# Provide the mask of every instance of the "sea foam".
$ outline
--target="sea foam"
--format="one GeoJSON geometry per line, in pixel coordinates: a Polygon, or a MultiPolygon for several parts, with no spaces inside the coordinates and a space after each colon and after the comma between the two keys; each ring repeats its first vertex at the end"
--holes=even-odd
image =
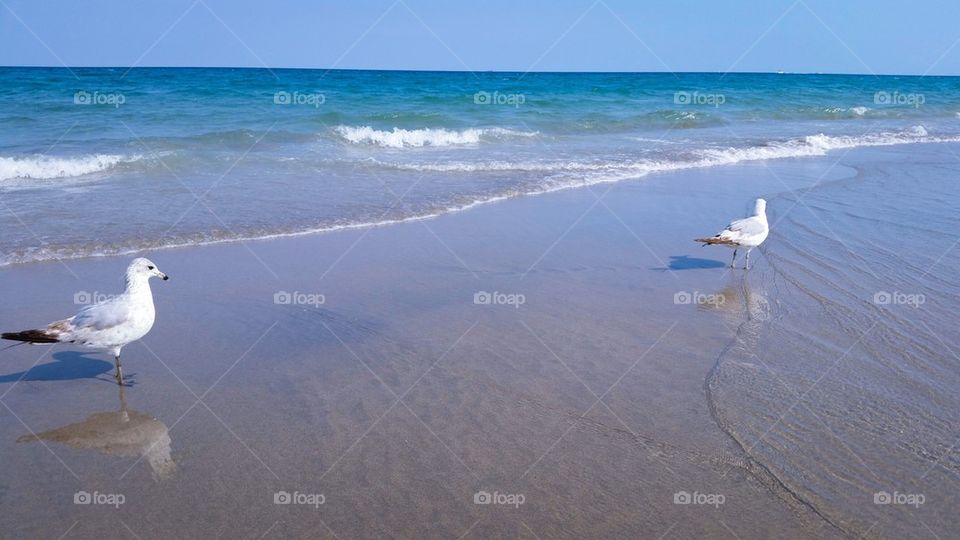
{"type": "Polygon", "coordinates": [[[528,137],[536,136],[537,132],[528,132],[518,131],[501,128],[472,128],[461,130],[453,130],[442,128],[405,129],[397,128],[390,130],[380,130],[367,126],[337,126],[335,130],[341,137],[352,143],[359,144],[363,143],[395,148],[412,147],[465,145],[476,144],[487,138],[528,137]]]}
{"type": "Polygon", "coordinates": [[[24,157],[0,157],[0,180],[5,180],[21,178],[26,179],[49,179],[75,177],[102,171],[109,169],[121,163],[139,160],[141,156],[130,156],[103,154],[90,155],[73,157],[58,157],[39,155],[24,157]]]}

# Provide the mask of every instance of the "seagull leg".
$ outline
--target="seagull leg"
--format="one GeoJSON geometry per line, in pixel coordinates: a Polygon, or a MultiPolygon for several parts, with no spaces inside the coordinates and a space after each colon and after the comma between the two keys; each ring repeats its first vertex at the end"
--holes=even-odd
{"type": "Polygon", "coordinates": [[[749,248],[747,251],[745,259],[746,259],[745,266],[744,270],[748,270],[750,269],[749,262],[749,258],[750,252],[752,249],[753,248],[749,248]]]}
{"type": "Polygon", "coordinates": [[[118,384],[119,385],[123,386],[123,379],[122,368],[119,354],[115,356],[115,363],[116,371],[115,378],[118,384]]]}
{"type": "Polygon", "coordinates": [[[735,262],[737,254],[737,249],[735,248],[733,253],[733,257],[730,264],[730,268],[735,268],[735,262]]]}

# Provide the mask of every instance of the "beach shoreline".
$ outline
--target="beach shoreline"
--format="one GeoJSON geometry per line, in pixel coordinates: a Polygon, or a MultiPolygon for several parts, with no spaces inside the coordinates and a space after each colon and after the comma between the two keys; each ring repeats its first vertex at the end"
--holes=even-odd
{"type": "MultiPolygon", "coordinates": [[[[754,270],[726,270],[730,250],[698,247],[691,239],[717,230],[763,195],[771,201],[771,222],[808,211],[795,200],[808,191],[859,179],[863,169],[847,165],[890,154],[890,149],[857,149],[845,154],[658,173],[630,181],[512,199],[419,221],[300,237],[171,249],[147,253],[172,280],[153,284],[158,321],[149,336],[125,349],[125,371],[134,383],[122,398],[148,427],[124,436],[131,447],[168,448],[163,456],[106,450],[89,441],[16,442],[24,436],[89,422],[93,415],[120,409],[108,357],[64,347],[18,347],[4,353],[0,446],[9,466],[0,488],[0,528],[16,535],[111,534],[119,521],[142,538],[220,534],[233,536],[456,537],[468,532],[486,537],[695,537],[735,535],[746,538],[840,537],[865,531],[843,503],[829,509],[818,479],[788,476],[757,437],[767,425],[740,416],[742,404],[716,382],[746,380],[729,370],[748,361],[728,356],[752,332],[761,340],[784,300],[794,300],[774,266],[786,267],[777,233],[753,258],[754,270]],[[72,504],[77,491],[124,494],[126,503],[115,509],[72,504]],[[275,504],[276,493],[323,494],[323,504],[275,504]]],[[[0,267],[6,297],[0,327],[12,330],[63,317],[74,309],[73,298],[118,292],[127,257],[103,257],[0,267]]],[[[929,501],[923,518],[938,530],[951,524],[948,501],[929,501]]],[[[899,529],[881,516],[871,534],[886,537],[899,529]]]]}

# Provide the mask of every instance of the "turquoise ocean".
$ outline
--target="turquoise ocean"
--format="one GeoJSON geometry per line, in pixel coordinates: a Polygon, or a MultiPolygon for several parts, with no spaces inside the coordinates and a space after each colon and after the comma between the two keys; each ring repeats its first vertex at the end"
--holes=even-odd
{"type": "Polygon", "coordinates": [[[0,229],[0,264],[134,252],[174,246],[309,233],[347,227],[364,227],[430,217],[504,199],[610,182],[641,181],[647,175],[685,168],[721,167],[742,161],[805,158],[862,146],[934,144],[960,138],[960,78],[769,74],[489,73],[263,69],[117,68],[0,68],[0,229]]]}

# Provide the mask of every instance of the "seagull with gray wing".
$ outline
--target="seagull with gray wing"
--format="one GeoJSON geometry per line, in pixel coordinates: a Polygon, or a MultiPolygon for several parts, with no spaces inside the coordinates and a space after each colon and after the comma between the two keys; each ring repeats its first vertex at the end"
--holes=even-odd
{"type": "Polygon", "coordinates": [[[770,232],[765,211],[766,207],[766,201],[759,197],[755,202],[754,215],[746,218],[733,221],[721,232],[711,237],[695,239],[696,242],[700,242],[704,245],[723,245],[734,249],[733,258],[729,267],[734,268],[738,248],[746,248],[746,258],[745,269],[749,269],[749,255],[751,250],[764,242],[770,232]]]}
{"type": "Polygon", "coordinates": [[[144,257],[133,260],[127,269],[125,278],[126,284],[124,292],[103,302],[85,307],[72,317],[52,323],[43,328],[0,334],[3,339],[36,344],[73,343],[92,349],[111,352],[115,359],[116,372],[115,377],[118,384],[123,385],[123,378],[120,356],[121,349],[126,345],[145,336],[154,325],[155,311],[149,279],[155,276],[167,281],[168,276],[159,270],[154,263],[144,257]]]}

